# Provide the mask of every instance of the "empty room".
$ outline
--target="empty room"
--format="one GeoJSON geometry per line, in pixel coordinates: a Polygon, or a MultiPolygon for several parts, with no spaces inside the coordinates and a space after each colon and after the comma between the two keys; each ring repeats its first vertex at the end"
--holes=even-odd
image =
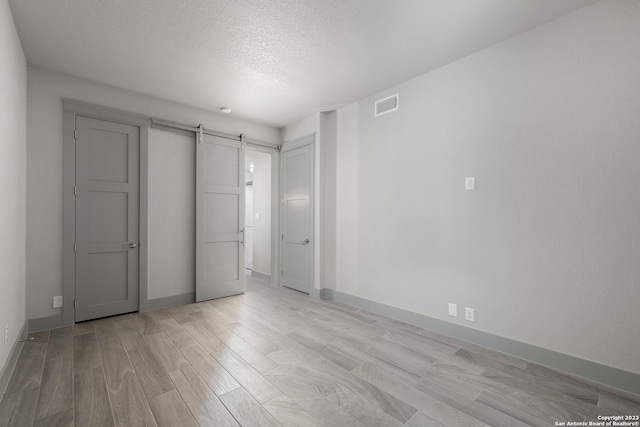
{"type": "Polygon", "coordinates": [[[0,426],[411,426],[640,426],[640,0],[55,0],[0,0],[0,426]]]}

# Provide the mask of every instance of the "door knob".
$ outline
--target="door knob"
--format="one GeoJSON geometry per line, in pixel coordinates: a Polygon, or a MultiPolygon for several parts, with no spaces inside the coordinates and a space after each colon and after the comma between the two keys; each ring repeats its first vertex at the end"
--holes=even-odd
{"type": "Polygon", "coordinates": [[[305,239],[302,243],[306,245],[306,244],[310,243],[310,241],[307,237],[307,239],[305,239]]]}
{"type": "Polygon", "coordinates": [[[136,248],[137,246],[137,244],[135,243],[131,243],[127,245],[126,246],[126,247],[131,248],[136,248]]]}

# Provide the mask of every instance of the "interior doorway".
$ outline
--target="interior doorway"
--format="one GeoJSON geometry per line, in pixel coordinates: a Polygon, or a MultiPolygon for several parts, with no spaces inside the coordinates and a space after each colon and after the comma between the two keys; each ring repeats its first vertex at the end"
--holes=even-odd
{"type": "Polygon", "coordinates": [[[261,151],[257,151],[247,147],[245,159],[245,269],[254,277],[270,281],[272,272],[272,155],[261,151]]]}

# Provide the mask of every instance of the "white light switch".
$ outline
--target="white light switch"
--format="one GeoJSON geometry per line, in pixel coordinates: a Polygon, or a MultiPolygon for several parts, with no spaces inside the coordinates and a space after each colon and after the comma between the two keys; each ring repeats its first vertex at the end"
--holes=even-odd
{"type": "Polygon", "coordinates": [[[475,188],[475,177],[466,177],[465,180],[465,190],[474,190],[475,188]]]}
{"type": "Polygon", "coordinates": [[[53,308],[61,308],[63,305],[63,297],[61,296],[54,296],[53,299],[53,308]]]}
{"type": "Polygon", "coordinates": [[[450,303],[448,305],[449,309],[448,310],[450,316],[457,316],[457,308],[456,304],[450,303]]]}

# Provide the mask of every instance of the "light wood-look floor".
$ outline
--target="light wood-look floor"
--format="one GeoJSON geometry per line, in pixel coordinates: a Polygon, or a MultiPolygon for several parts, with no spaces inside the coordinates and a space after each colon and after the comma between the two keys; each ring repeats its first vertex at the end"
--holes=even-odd
{"type": "Polygon", "coordinates": [[[600,415],[640,414],[640,397],[603,388],[518,359],[364,311],[328,301],[317,301],[297,292],[249,279],[247,294],[213,301],[110,318],[34,334],[24,346],[16,369],[0,405],[0,426],[183,426],[485,426],[553,426],[555,421],[593,421],[600,415]]]}

